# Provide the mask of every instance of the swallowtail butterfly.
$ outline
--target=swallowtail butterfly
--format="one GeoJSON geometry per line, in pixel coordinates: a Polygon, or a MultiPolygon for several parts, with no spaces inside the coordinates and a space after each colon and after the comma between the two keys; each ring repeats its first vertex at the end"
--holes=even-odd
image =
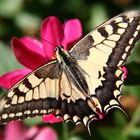
{"type": "Polygon", "coordinates": [[[0,123],[4,123],[9,121],[28,118],[29,117],[40,116],[45,115],[49,113],[53,113],[57,116],[63,118],[64,122],[72,121],[76,124],[83,123],[89,130],[89,124],[94,120],[100,119],[100,114],[106,115],[111,108],[118,108],[125,112],[119,102],[119,98],[121,97],[121,89],[123,82],[123,77],[124,73],[121,67],[126,61],[135,44],[138,40],[140,36],[140,11],[129,11],[121,14],[113,18],[102,24],[89,33],[68,51],[64,50],[62,46],[56,46],[55,53],[56,51],[56,58],[50,62],[40,67],[31,73],[29,74],[15,85],[5,94],[0,98],[0,123]]]}

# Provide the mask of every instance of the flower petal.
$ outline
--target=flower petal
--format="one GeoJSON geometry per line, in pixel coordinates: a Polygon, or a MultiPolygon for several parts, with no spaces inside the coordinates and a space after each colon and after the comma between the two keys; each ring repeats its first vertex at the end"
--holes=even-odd
{"type": "Polygon", "coordinates": [[[39,129],[37,126],[33,126],[35,127],[31,127],[31,128],[26,130],[25,138],[27,139],[31,139],[37,135],[37,132],[38,134],[40,130],[39,129]]]}
{"type": "Polygon", "coordinates": [[[47,63],[47,61],[43,55],[43,52],[40,46],[38,46],[39,42],[37,44],[36,42],[38,41],[34,39],[33,41],[33,38],[31,42],[31,39],[28,38],[29,39],[27,43],[27,38],[26,39],[22,38],[20,39],[13,37],[11,42],[13,49],[13,50],[18,61],[26,67],[30,69],[35,69],[41,65],[43,65],[46,61],[47,63]],[[37,53],[37,51],[38,51],[41,50],[40,53],[37,53]],[[32,47],[35,45],[33,44],[36,44],[35,47],[37,48],[32,47]],[[31,44],[30,45],[30,46],[27,45],[31,44]]]}
{"type": "Polygon", "coordinates": [[[100,119],[104,118],[104,114],[101,112],[99,108],[96,108],[96,112],[97,112],[99,116],[99,120],[100,119]]]}
{"type": "Polygon", "coordinates": [[[23,122],[15,121],[14,122],[10,122],[6,125],[5,136],[5,140],[14,140],[23,139],[24,135],[25,128],[24,127],[22,123],[23,122]]]}
{"type": "Polygon", "coordinates": [[[2,129],[0,132],[0,140],[4,140],[4,136],[3,131],[2,129]]]}
{"type": "Polygon", "coordinates": [[[82,26],[79,20],[77,19],[71,19],[73,20],[68,20],[64,25],[64,33],[63,46],[66,47],[64,48],[68,50],[70,46],[74,45],[81,37],[82,35],[82,26]]]}
{"type": "Polygon", "coordinates": [[[43,44],[39,41],[37,40],[33,37],[24,36],[24,37],[19,38],[19,42],[20,40],[22,44],[23,43],[25,47],[29,49],[30,51],[38,54],[44,57],[45,57],[44,49],[43,48],[43,44]]]}
{"type": "Polygon", "coordinates": [[[62,122],[62,119],[61,118],[57,118],[53,115],[55,114],[50,114],[46,115],[42,117],[43,121],[49,123],[53,123],[62,122]]]}
{"type": "Polygon", "coordinates": [[[46,128],[42,128],[39,133],[34,139],[35,140],[58,140],[58,137],[55,131],[53,131],[55,130],[49,127],[44,127],[46,128]]]}
{"type": "Polygon", "coordinates": [[[122,69],[124,73],[123,76],[123,80],[125,80],[127,78],[128,72],[125,66],[121,66],[122,69]]]}
{"type": "Polygon", "coordinates": [[[32,71],[26,68],[23,68],[25,69],[18,70],[11,72],[8,73],[2,76],[0,76],[0,86],[6,89],[9,89],[14,85],[21,79],[26,75],[32,71]]]}
{"type": "Polygon", "coordinates": [[[53,57],[55,53],[54,51],[54,48],[58,45],[60,45],[64,35],[63,32],[63,26],[59,20],[57,20],[59,19],[53,16],[49,16],[51,17],[46,18],[43,22],[41,26],[41,36],[44,50],[47,58],[52,59],[52,55],[53,57]],[[51,43],[52,43],[53,44],[49,44],[51,43]],[[56,45],[51,45],[54,44],[56,45]],[[49,43],[47,42],[51,42],[49,43]]]}

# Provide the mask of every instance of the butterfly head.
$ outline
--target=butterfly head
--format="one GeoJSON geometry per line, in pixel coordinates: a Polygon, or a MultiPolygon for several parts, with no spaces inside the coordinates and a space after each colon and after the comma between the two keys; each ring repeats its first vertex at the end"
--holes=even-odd
{"type": "Polygon", "coordinates": [[[63,62],[65,58],[65,61],[69,56],[68,52],[65,50],[63,46],[57,46],[55,49],[56,57],[59,63],[63,62]]]}
{"type": "Polygon", "coordinates": [[[64,50],[64,46],[59,45],[55,47],[57,48],[54,49],[55,52],[59,52],[64,50]]]}

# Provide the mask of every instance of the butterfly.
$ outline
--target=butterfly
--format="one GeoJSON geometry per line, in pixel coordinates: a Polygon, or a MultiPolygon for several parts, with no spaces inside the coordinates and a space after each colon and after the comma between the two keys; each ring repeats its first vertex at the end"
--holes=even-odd
{"type": "Polygon", "coordinates": [[[140,36],[140,11],[127,11],[105,22],[90,32],[75,45],[68,50],[64,50],[63,46],[56,46],[55,52],[56,58],[33,71],[16,84],[0,98],[0,123],[4,123],[9,121],[23,119],[30,117],[41,116],[51,113],[55,114],[56,117],[60,117],[66,122],[71,121],[75,123],[76,125],[80,123],[84,124],[89,130],[90,123],[94,120],[98,120],[108,113],[112,108],[118,108],[126,113],[119,101],[121,95],[121,88],[124,81],[123,77],[124,73],[121,67],[124,65],[140,36]]]}

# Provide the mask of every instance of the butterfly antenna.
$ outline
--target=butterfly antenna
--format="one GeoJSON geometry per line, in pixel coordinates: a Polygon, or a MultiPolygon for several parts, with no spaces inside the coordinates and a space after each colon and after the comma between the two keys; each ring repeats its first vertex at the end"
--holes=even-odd
{"type": "Polygon", "coordinates": [[[43,40],[48,43],[54,46],[59,46],[57,45],[52,43],[40,37],[39,35],[35,34],[35,37],[41,40],[43,40]]]}

